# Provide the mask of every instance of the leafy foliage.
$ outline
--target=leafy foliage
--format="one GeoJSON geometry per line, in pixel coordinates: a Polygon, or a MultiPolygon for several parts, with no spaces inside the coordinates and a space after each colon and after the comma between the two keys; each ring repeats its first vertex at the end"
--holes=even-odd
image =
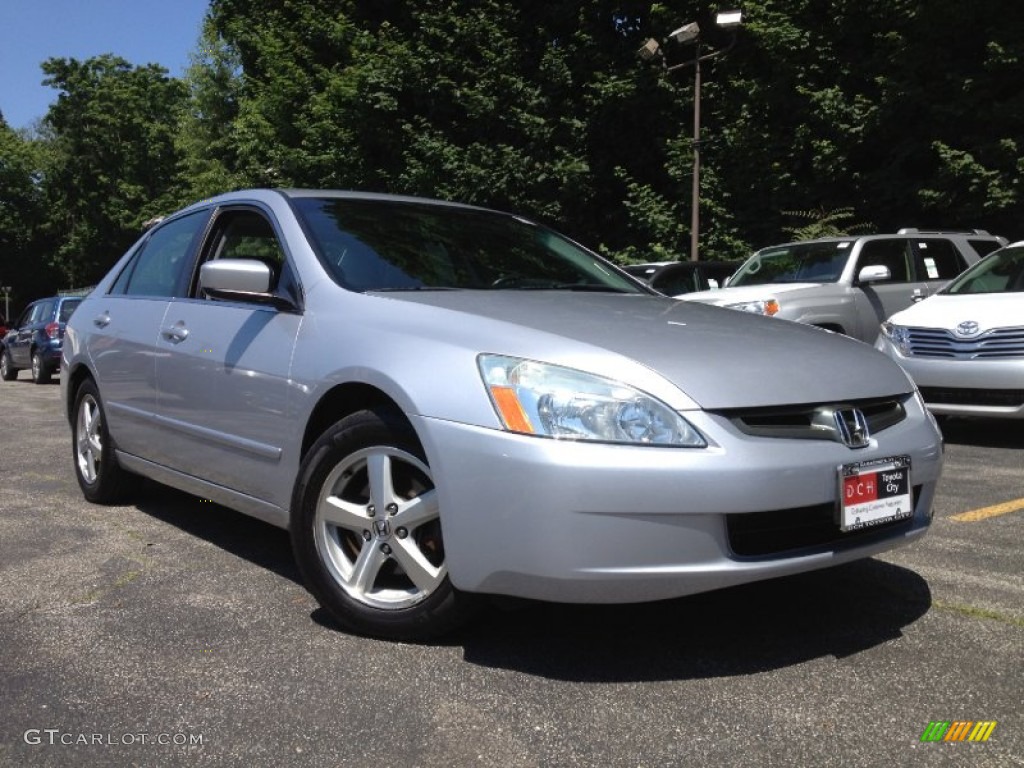
{"type": "Polygon", "coordinates": [[[81,285],[98,279],[138,235],[144,221],[163,211],[168,190],[175,177],[177,158],[174,143],[175,128],[186,90],[180,81],[168,77],[166,70],[155,65],[134,68],[126,61],[108,54],[80,62],[73,59],[48,59],[43,65],[46,83],[62,91],[44,120],[51,133],[49,162],[43,173],[43,188],[50,217],[47,225],[58,244],[51,258],[72,285],[81,285]]]}
{"type": "MultiPolygon", "coordinates": [[[[64,284],[82,284],[101,274],[137,235],[143,220],[226,189],[260,185],[336,187],[424,195],[510,209],[542,219],[624,263],[689,257],[694,83],[692,66],[671,71],[639,61],[635,51],[649,35],[661,40],[684,20],[700,22],[702,54],[722,48],[730,38],[714,28],[711,2],[623,0],[520,2],[488,0],[413,3],[382,0],[212,0],[192,64],[181,82],[154,65],[136,67],[110,54],[83,61],[51,58],[42,69],[59,97],[34,136],[0,129],[0,269],[13,258],[44,259],[60,268],[64,284]]],[[[748,0],[735,49],[702,64],[700,218],[702,258],[732,258],[789,237],[844,231],[893,231],[900,226],[978,228],[1020,238],[1024,81],[1018,76],[1024,55],[1024,16],[1005,12],[1005,0],[911,0],[748,0]]],[[[663,63],[684,64],[697,51],[665,41],[663,63]]]]}

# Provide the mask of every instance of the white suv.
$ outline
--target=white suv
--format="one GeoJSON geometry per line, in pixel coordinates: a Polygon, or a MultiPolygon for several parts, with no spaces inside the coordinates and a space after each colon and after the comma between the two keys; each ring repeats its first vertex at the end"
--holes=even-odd
{"type": "Polygon", "coordinates": [[[970,265],[1006,244],[1006,240],[983,231],[956,232],[901,229],[897,234],[826,238],[773,246],[757,251],[740,267],[724,289],[684,294],[676,297],[793,320],[839,332],[870,343],[877,337],[879,326],[887,317],[936,292],[970,265]]]}

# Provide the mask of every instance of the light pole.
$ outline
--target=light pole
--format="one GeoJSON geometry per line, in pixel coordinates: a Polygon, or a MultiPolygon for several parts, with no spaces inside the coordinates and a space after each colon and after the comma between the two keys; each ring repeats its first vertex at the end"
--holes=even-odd
{"type": "Polygon", "coordinates": [[[671,33],[668,38],[679,44],[694,44],[694,56],[692,60],[672,65],[666,63],[661,47],[656,40],[650,37],[638,51],[638,56],[645,61],[660,59],[666,72],[670,72],[689,66],[694,66],[693,158],[692,177],[691,211],[690,259],[696,262],[699,258],[699,187],[701,159],[700,155],[701,105],[701,62],[723,55],[733,48],[736,42],[736,30],[742,22],[742,13],[738,10],[717,12],[715,21],[719,28],[734,31],[728,46],[701,56],[700,29],[698,22],[687,23],[671,33]]]}

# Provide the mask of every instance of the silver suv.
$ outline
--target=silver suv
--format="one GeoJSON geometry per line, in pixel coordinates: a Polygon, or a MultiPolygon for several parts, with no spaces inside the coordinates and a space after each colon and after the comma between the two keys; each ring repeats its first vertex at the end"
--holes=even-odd
{"type": "Polygon", "coordinates": [[[757,251],[740,267],[724,289],[684,294],[677,297],[797,321],[839,332],[869,343],[875,341],[881,321],[934,293],[969,266],[1006,243],[1005,239],[980,230],[956,232],[901,229],[897,234],[827,238],[777,245],[757,251]]]}

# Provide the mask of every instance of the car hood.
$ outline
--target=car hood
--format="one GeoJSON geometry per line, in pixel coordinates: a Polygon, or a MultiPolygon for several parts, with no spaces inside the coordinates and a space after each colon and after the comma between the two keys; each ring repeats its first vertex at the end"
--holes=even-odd
{"type": "Polygon", "coordinates": [[[795,291],[820,287],[822,283],[785,283],[783,284],[766,284],[745,286],[727,287],[683,294],[675,298],[684,300],[719,305],[761,300],[786,294],[795,291]]]}
{"type": "Polygon", "coordinates": [[[420,333],[436,335],[458,328],[463,344],[475,344],[480,352],[510,354],[564,364],[569,356],[594,359],[595,349],[607,350],[657,372],[704,409],[716,409],[851,400],[910,392],[912,387],[903,371],[883,354],[856,340],[797,323],[654,296],[531,291],[449,291],[391,294],[386,297],[445,310],[445,316],[416,312],[420,333]],[[450,312],[461,313],[464,317],[452,318],[450,312]]]}
{"type": "Polygon", "coordinates": [[[961,295],[937,294],[893,315],[889,321],[904,326],[954,330],[963,322],[976,322],[978,334],[994,328],[1024,327],[1024,294],[1016,293],[961,295]]]}

